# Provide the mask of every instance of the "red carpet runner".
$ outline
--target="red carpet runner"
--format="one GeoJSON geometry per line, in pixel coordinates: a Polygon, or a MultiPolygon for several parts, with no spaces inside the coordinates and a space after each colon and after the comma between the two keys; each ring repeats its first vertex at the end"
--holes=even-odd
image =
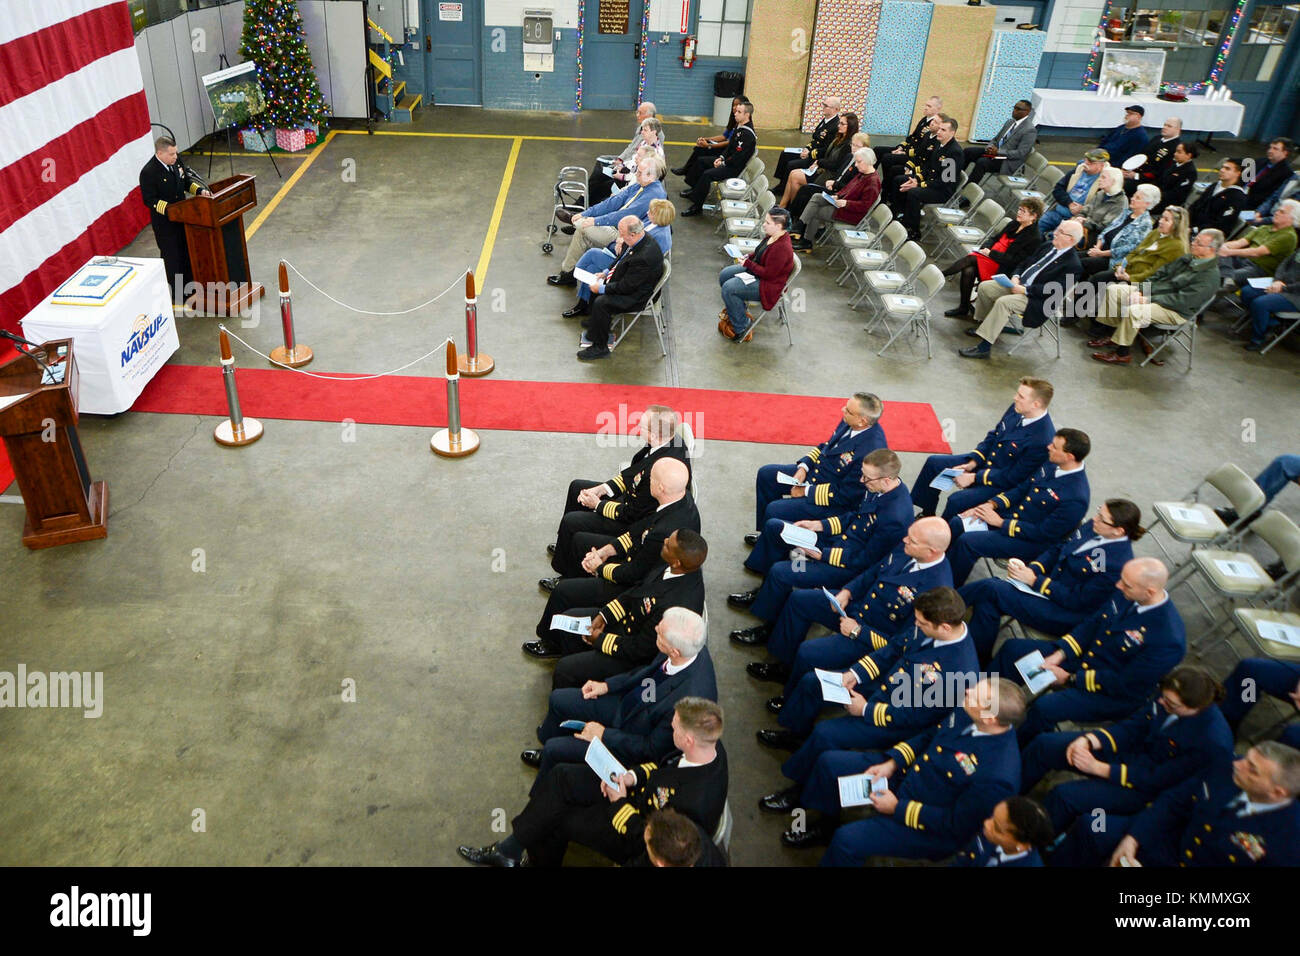
{"type": "MultiPolygon", "coordinates": [[[[647,403],[667,403],[683,414],[698,439],[810,446],[824,440],[841,408],[844,397],[819,397],[700,389],[461,378],[463,424],[476,429],[625,434],[647,403]]],[[[282,419],[433,427],[446,425],[445,379],[394,375],[362,381],[328,381],[277,369],[242,369],[237,372],[241,401],[246,414],[263,419],[282,419]]],[[[138,412],[225,416],[226,404],[220,373],[216,367],[168,365],[159,372],[131,409],[138,412]]],[[[887,401],[882,421],[893,449],[903,452],[950,452],[930,404],[887,401]]],[[[12,482],[12,472],[0,446],[0,491],[12,482]]]]}
{"type": "MultiPolygon", "coordinates": [[[[825,439],[843,404],[843,397],[818,397],[701,389],[461,378],[460,385],[463,423],[475,429],[585,433],[625,433],[645,406],[653,402],[669,404],[683,415],[699,439],[811,446],[825,439]]],[[[241,369],[236,373],[244,412],[258,418],[339,422],[348,418],[360,423],[431,427],[446,425],[445,378],[389,376],[361,381],[322,380],[279,369],[241,369]]],[[[167,365],[157,375],[132,407],[135,412],[226,415],[226,404],[220,373],[216,367],[167,365]]],[[[909,452],[949,452],[938,421],[929,403],[886,402],[883,425],[895,450],[909,452]]]]}

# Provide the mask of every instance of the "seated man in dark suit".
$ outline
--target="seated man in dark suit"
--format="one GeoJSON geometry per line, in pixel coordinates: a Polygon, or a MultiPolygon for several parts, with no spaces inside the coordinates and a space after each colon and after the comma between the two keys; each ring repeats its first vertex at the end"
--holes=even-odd
{"type": "Polygon", "coordinates": [[[960,590],[964,599],[973,610],[969,625],[982,664],[991,657],[1004,614],[1032,629],[1058,637],[1086,618],[1111,598],[1123,565],[1133,557],[1132,543],[1144,535],[1139,507],[1125,499],[1109,499],[1099,508],[1094,518],[1084,520],[1062,544],[1047,547],[1035,560],[1009,559],[1007,579],[991,577],[965,584],[960,590]]]}
{"type": "Polygon", "coordinates": [[[701,535],[687,528],[678,528],[663,543],[661,559],[638,585],[613,598],[602,607],[572,608],[562,612],[571,617],[591,619],[590,632],[584,636],[551,626],[551,618],[540,619],[536,629],[539,640],[522,645],[525,653],[538,658],[563,657],[554,670],[552,688],[580,687],[589,680],[599,680],[646,665],[656,654],[657,628],[667,608],[678,606],[703,614],[706,595],[701,569],[707,555],[707,544],[701,535]]]}
{"type": "Polygon", "coordinates": [[[1024,717],[1025,699],[1019,687],[994,677],[969,687],[948,720],[890,748],[885,752],[828,751],[819,759],[803,796],[803,806],[819,811],[822,817],[799,832],[792,828],[781,835],[782,845],[805,848],[831,841],[821,866],[860,866],[873,855],[938,860],[953,855],[976,835],[999,802],[1016,794],[1020,785],[1020,760],[1014,729],[1024,717]],[[838,827],[841,805],[838,777],[863,773],[887,780],[890,789],[869,796],[874,815],[838,827]]]}
{"type": "Polygon", "coordinates": [[[1199,148],[1193,143],[1180,141],[1173,152],[1173,161],[1155,177],[1152,183],[1160,190],[1160,201],[1150,209],[1150,214],[1155,221],[1167,206],[1180,206],[1186,208],[1198,177],[1195,161],[1199,154],[1199,148]]]}
{"type": "Polygon", "coordinates": [[[696,162],[696,166],[685,175],[690,188],[681,192],[682,196],[690,199],[693,204],[680,215],[687,217],[700,215],[713,183],[740,176],[757,149],[757,139],[752,122],[753,114],[753,104],[747,102],[736,105],[738,124],[723,153],[706,166],[707,158],[696,162]]]}
{"type": "Polygon", "coordinates": [[[1014,796],[1001,801],[984,822],[981,833],[951,860],[949,866],[982,868],[987,867],[1037,868],[1044,866],[1040,852],[1053,841],[1055,833],[1047,813],[1040,804],[1024,796],[1014,796]]]}
{"type": "Polygon", "coordinates": [[[658,656],[646,667],[612,677],[606,682],[590,681],[581,688],[562,688],[551,692],[547,713],[536,734],[544,747],[522,751],[521,761],[540,770],[539,780],[556,764],[583,762],[589,740],[599,738],[623,765],[661,760],[672,751],[672,710],[680,698],[694,696],[717,700],[717,690],[713,665],[706,644],[705,626],[701,616],[685,608],[674,607],[665,612],[658,629],[658,656]],[[567,720],[583,721],[583,729],[574,733],[559,726],[567,720]]]}
{"type": "MultiPolygon", "coordinates": [[[[1181,144],[1182,120],[1177,117],[1168,117],[1164,122],[1160,131],[1149,138],[1142,152],[1147,157],[1142,165],[1132,170],[1121,169],[1126,194],[1131,200],[1138,184],[1151,183],[1161,188],[1162,196],[1164,191],[1159,181],[1167,170],[1174,165],[1176,151],[1181,144]]],[[[1181,201],[1166,203],[1172,205],[1182,205],[1181,201]]],[[[1117,160],[1114,165],[1122,166],[1122,160],[1117,160]]]]}
{"type": "Polygon", "coordinates": [[[519,865],[526,850],[532,866],[559,866],[571,841],[595,850],[621,864],[638,858],[648,842],[643,835],[651,814],[671,807],[713,833],[722,817],[728,790],[727,756],[720,742],[723,730],[723,711],[713,699],[678,697],[671,715],[671,749],[662,763],[648,762],[633,765],[618,781],[601,781],[586,763],[560,765],[538,779],[522,812],[513,820],[511,835],[488,847],[459,847],[460,855],[471,862],[506,867],[519,865]]]}
{"type": "Polygon", "coordinates": [[[1016,662],[1035,650],[1044,654],[1044,668],[1055,676],[1053,687],[1035,700],[1018,734],[1022,747],[1027,747],[1037,735],[1052,730],[1060,721],[1097,722],[1114,720],[1129,715],[1155,692],[1159,680],[1181,661],[1186,651],[1186,631],[1181,617],[1165,589],[1169,572],[1159,558],[1145,557],[1132,559],[1122,569],[1117,596],[1057,642],[1013,638],[1004,643],[991,665],[991,671],[1023,684],[1016,662]]]}
{"type": "Polygon", "coordinates": [[[1049,313],[1059,313],[1070,294],[1072,284],[1082,272],[1082,265],[1075,248],[1083,237],[1083,224],[1077,220],[1069,219],[1055,227],[1050,244],[1017,275],[1009,277],[1010,285],[1004,285],[995,278],[980,283],[975,306],[976,327],[966,333],[980,340],[976,345],[958,350],[961,357],[988,359],[992,346],[1009,322],[1013,313],[1020,314],[1023,328],[1037,328],[1049,320],[1049,313]]]}
{"type": "Polygon", "coordinates": [[[1106,828],[1098,830],[1086,816],[1079,819],[1048,861],[1053,866],[1141,865],[1146,866],[1300,866],[1300,761],[1300,752],[1277,741],[1266,741],[1253,746],[1240,760],[1223,759],[1201,777],[1194,777],[1169,790],[1135,816],[1108,815],[1106,828]]]}
{"type": "Polygon", "coordinates": [[[1064,541],[1075,529],[1089,509],[1090,489],[1083,462],[1090,450],[1090,440],[1086,434],[1076,429],[1059,429],[1049,447],[1049,460],[1036,474],[1019,485],[951,519],[953,544],[948,552],[955,586],[962,587],[979,557],[1019,558],[1023,561],[1033,560],[1046,548],[1064,541]]]}
{"type": "Polygon", "coordinates": [[[889,183],[894,175],[903,171],[909,160],[920,161],[935,142],[933,132],[939,123],[943,100],[937,96],[930,96],[922,104],[917,122],[913,129],[901,143],[891,151],[878,150],[878,169],[883,183],[889,183]]]}
{"type": "Polygon", "coordinates": [[[745,535],[745,544],[752,546],[757,543],[767,520],[773,518],[789,521],[827,517],[853,509],[860,503],[866,492],[860,480],[861,461],[868,453],[888,446],[884,429],[878,424],[884,408],[882,401],[872,393],[860,390],[848,398],[841,411],[841,418],[826,441],[811,449],[793,465],[770,464],[759,467],[755,480],[755,530],[745,535]],[[794,479],[795,484],[784,484],[776,477],[783,472],[794,479]]]}
{"type": "Polygon", "coordinates": [[[986,174],[1004,172],[1014,174],[1021,168],[1035,145],[1038,131],[1032,117],[1032,103],[1027,100],[1019,100],[1014,104],[1011,116],[986,146],[967,147],[964,151],[965,163],[972,167],[969,182],[978,184],[986,174]]]}
{"type": "Polygon", "coordinates": [[[1026,377],[1020,379],[1012,404],[972,452],[958,455],[932,455],[928,457],[911,490],[911,498],[923,517],[936,514],[940,492],[931,484],[945,469],[954,468],[962,472],[955,476],[942,517],[948,519],[1018,484],[1035,473],[1047,459],[1047,448],[1055,434],[1055,427],[1047,411],[1054,395],[1053,385],[1045,379],[1026,377]]]}
{"type": "Polygon", "coordinates": [[[659,503],[651,496],[649,477],[651,466],[662,457],[676,458],[691,466],[683,438],[679,432],[680,416],[667,405],[650,405],[640,416],[637,432],[647,441],[635,454],[627,467],[605,482],[577,479],[570,482],[565,504],[565,510],[557,532],[556,542],[547,548],[553,568],[562,578],[581,574],[581,556],[573,556],[572,538],[575,533],[586,532],[616,536],[657,509],[659,503]]]}
{"type": "Polygon", "coordinates": [[[1233,735],[1216,704],[1223,697],[1223,688],[1205,669],[1183,664],[1161,679],[1158,694],[1122,721],[1081,734],[1077,732],[1046,733],[1038,736],[1022,753],[1022,791],[1029,793],[1049,771],[1073,770],[1085,777],[1060,783],[1047,794],[1045,804],[1056,831],[1064,833],[1078,817],[1100,809],[1108,813],[1136,813],[1168,789],[1193,776],[1200,776],[1213,764],[1233,754],[1233,735]]]}
{"type": "Polygon", "coordinates": [[[592,360],[608,357],[611,353],[608,342],[614,315],[642,309],[649,300],[664,270],[664,260],[661,247],[654,240],[648,241],[642,222],[637,216],[625,216],[618,223],[619,238],[624,249],[606,278],[598,278],[589,283],[592,292],[591,315],[582,321],[590,344],[577,353],[579,359],[592,360]]]}
{"type": "Polygon", "coordinates": [[[1279,137],[1269,141],[1265,156],[1258,160],[1248,160],[1252,167],[1253,175],[1244,178],[1250,183],[1244,209],[1257,210],[1294,172],[1291,163],[1297,148],[1294,141],[1286,137],[1279,137]]]}
{"type": "Polygon", "coordinates": [[[631,866],[678,867],[725,867],[729,865],[726,856],[712,840],[712,836],[693,820],[671,809],[653,811],[648,817],[643,831],[645,854],[625,865],[631,866]]]}

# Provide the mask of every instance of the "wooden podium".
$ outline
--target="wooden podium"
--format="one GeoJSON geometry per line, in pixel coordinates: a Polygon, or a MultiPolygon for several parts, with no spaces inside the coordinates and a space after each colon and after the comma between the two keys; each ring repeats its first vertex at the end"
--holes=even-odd
{"type": "Polygon", "coordinates": [[[198,196],[168,204],[167,218],[184,224],[193,277],[201,290],[186,300],[186,309],[210,315],[230,316],[245,313],[252,303],[266,294],[263,284],[251,281],[242,215],[256,206],[254,177],[242,174],[210,184],[211,197],[198,196]]]}
{"type": "Polygon", "coordinates": [[[108,491],[105,481],[91,482],[77,432],[78,412],[78,378],[71,338],[44,343],[45,364],[62,377],[56,384],[42,384],[44,369],[31,355],[20,355],[0,366],[0,429],[28,513],[21,541],[29,548],[42,548],[107,537],[108,491]],[[5,405],[13,396],[24,396],[5,405]]]}

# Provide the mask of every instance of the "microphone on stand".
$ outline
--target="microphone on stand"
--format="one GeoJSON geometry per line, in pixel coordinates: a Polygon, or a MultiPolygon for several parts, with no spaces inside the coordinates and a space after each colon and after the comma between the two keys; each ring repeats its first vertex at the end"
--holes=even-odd
{"type": "Polygon", "coordinates": [[[44,371],[41,384],[48,384],[43,380],[48,376],[50,380],[49,384],[57,384],[57,379],[53,372],[43,359],[47,354],[43,347],[33,342],[6,330],[0,330],[0,337],[13,342],[20,353],[31,358],[39,364],[44,371]],[[24,349],[23,345],[31,346],[40,356],[24,349]]]}

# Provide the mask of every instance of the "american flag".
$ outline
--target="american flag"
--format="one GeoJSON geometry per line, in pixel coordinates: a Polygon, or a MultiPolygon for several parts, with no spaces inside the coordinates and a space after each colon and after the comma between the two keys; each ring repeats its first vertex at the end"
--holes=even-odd
{"type": "Polygon", "coordinates": [[[137,235],[150,218],[139,197],[138,174],[153,152],[150,119],[126,0],[5,0],[0,26],[0,327],[17,332],[19,320],[92,255],[116,253],[137,235]]]}

